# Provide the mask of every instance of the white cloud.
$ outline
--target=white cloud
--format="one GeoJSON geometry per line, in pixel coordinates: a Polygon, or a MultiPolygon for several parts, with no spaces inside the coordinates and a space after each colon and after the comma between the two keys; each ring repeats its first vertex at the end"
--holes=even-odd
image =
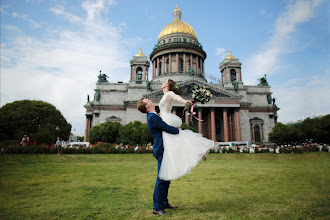
{"type": "Polygon", "coordinates": [[[120,28],[105,22],[99,19],[101,13],[105,13],[107,7],[114,3],[111,1],[96,1],[100,4],[94,7],[91,1],[85,1],[83,4],[87,12],[87,17],[79,17],[66,12],[65,7],[59,7],[52,9],[52,12],[70,20],[74,20],[77,24],[78,30],[68,30],[64,27],[58,27],[51,31],[45,30],[41,37],[34,37],[24,32],[17,27],[9,26],[4,27],[6,34],[6,42],[1,44],[1,105],[17,100],[27,99],[38,100],[42,100],[51,103],[58,108],[78,132],[84,132],[85,120],[84,116],[85,110],[83,107],[87,100],[87,93],[90,94],[91,100],[93,100],[95,84],[100,70],[104,71],[109,77],[109,81],[128,81],[129,77],[129,60],[132,56],[131,52],[127,48],[126,40],[132,43],[132,39],[124,39],[121,35],[120,28]],[[90,14],[93,14],[93,20],[90,14]]]}
{"type": "Polygon", "coordinates": [[[311,79],[297,79],[297,81],[302,81],[306,83],[299,83],[294,86],[290,83],[285,84],[273,88],[273,91],[276,97],[281,97],[278,99],[276,99],[276,104],[281,108],[279,112],[279,121],[285,123],[291,121],[295,121],[316,115],[322,115],[329,114],[330,106],[330,101],[329,97],[330,92],[330,88],[328,85],[330,78],[329,76],[316,76],[311,79]]]}
{"type": "Polygon", "coordinates": [[[253,56],[245,61],[246,66],[245,69],[245,83],[249,84],[253,83],[255,79],[265,74],[273,74],[277,71],[279,66],[280,66],[278,57],[282,54],[292,52],[295,50],[292,46],[295,42],[289,37],[295,32],[297,24],[310,20],[313,16],[314,9],[321,4],[323,0],[299,0],[295,1],[289,1],[285,11],[280,14],[276,21],[274,25],[274,29],[273,34],[270,38],[264,45],[262,49],[253,56]]]}
{"type": "Polygon", "coordinates": [[[25,14],[20,14],[16,12],[13,12],[12,17],[22,19],[29,22],[32,26],[34,28],[40,28],[42,25],[36,22],[32,19],[30,18],[25,14]]]}
{"type": "Polygon", "coordinates": [[[226,50],[223,48],[216,48],[216,56],[220,56],[218,55],[224,56],[226,50]]]}
{"type": "Polygon", "coordinates": [[[50,11],[57,15],[63,15],[65,19],[71,22],[78,22],[82,20],[78,17],[73,15],[72,14],[65,11],[63,6],[62,5],[58,5],[55,7],[50,8],[50,11]]]}

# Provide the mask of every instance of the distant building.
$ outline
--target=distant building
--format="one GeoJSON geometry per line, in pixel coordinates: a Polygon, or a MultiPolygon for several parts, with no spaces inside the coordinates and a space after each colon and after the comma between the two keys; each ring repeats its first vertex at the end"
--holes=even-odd
{"type": "MultiPolygon", "coordinates": [[[[85,141],[88,141],[88,135],[90,128],[108,121],[126,124],[137,120],[146,123],[146,116],[136,109],[137,101],[142,97],[151,98],[157,107],[162,95],[161,84],[168,79],[176,81],[179,87],[180,95],[187,99],[191,99],[191,92],[194,85],[201,85],[211,90],[213,96],[209,103],[203,104],[197,104],[196,113],[203,121],[193,120],[193,125],[200,134],[213,140],[225,142],[232,141],[250,141],[254,143],[268,143],[268,135],[276,123],[278,110],[268,84],[266,77],[260,78],[260,85],[243,85],[243,73],[241,69],[241,62],[228,51],[228,56],[219,64],[221,82],[217,84],[207,82],[204,70],[204,62],[206,58],[206,54],[193,28],[181,20],[181,12],[177,7],[173,13],[173,21],[164,27],[158,36],[158,41],[148,59],[140,49],[130,62],[131,70],[129,83],[115,83],[108,82],[106,74],[100,74],[97,82],[93,101],[88,101],[84,106],[86,110],[86,118],[85,141]],[[152,64],[151,73],[151,79],[148,78],[150,63],[152,64]]],[[[174,103],[173,112],[182,118],[184,106],[180,103],[174,103]]],[[[187,113],[183,118],[183,122],[190,123],[187,113]]]]}

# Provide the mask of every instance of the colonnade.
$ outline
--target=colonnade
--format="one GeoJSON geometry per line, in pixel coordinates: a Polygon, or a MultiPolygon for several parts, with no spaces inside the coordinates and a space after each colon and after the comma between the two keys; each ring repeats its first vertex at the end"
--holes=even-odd
{"type": "MultiPolygon", "coordinates": [[[[198,127],[198,133],[203,134],[208,138],[214,141],[220,141],[219,136],[220,134],[221,138],[223,133],[223,142],[236,141],[241,141],[241,130],[240,123],[239,108],[220,108],[213,107],[209,108],[205,108],[200,107],[197,111],[198,111],[197,118],[199,119],[197,129],[198,127]],[[221,130],[219,127],[217,131],[216,121],[221,121],[221,130]],[[204,119],[203,117],[204,114],[204,119]]],[[[185,123],[189,125],[190,117],[187,111],[185,113],[185,120],[184,118],[185,123]]],[[[172,114],[177,114],[176,109],[175,107],[172,114]]]]}
{"type": "Polygon", "coordinates": [[[176,73],[181,72],[185,73],[189,72],[189,68],[193,69],[197,75],[204,75],[204,62],[203,58],[195,54],[189,53],[179,53],[167,53],[169,54],[164,54],[154,59],[153,62],[152,78],[154,78],[162,74],[172,73],[176,73]],[[182,59],[183,65],[181,70],[178,68],[180,67],[179,63],[179,59],[182,59]],[[172,64],[172,56],[175,56],[175,60],[172,64]],[[167,66],[167,60],[169,61],[168,65],[168,69],[167,66]],[[175,64],[175,66],[173,69],[173,64],[175,64]],[[195,58],[195,63],[194,61],[195,58]]]}

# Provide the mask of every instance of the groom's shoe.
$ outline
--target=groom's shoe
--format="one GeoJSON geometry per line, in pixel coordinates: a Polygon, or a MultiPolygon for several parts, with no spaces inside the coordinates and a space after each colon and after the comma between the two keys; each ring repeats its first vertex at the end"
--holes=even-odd
{"type": "Polygon", "coordinates": [[[153,214],[157,214],[161,216],[168,214],[170,213],[168,213],[164,210],[155,210],[154,208],[153,213],[153,214]]]}
{"type": "Polygon", "coordinates": [[[165,209],[177,209],[179,207],[174,207],[169,204],[165,206],[165,209]]]}

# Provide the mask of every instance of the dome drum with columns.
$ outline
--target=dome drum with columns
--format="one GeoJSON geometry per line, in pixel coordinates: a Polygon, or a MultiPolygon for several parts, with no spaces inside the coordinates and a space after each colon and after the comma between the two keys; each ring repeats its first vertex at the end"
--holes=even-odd
{"type": "Polygon", "coordinates": [[[182,21],[180,8],[176,7],[173,13],[173,21],[164,27],[158,37],[157,43],[149,57],[151,62],[140,50],[130,61],[130,79],[128,83],[111,83],[107,81],[96,83],[94,101],[88,101],[84,106],[86,110],[86,124],[85,141],[88,141],[89,128],[110,121],[125,124],[135,121],[147,122],[145,116],[136,109],[137,102],[142,96],[153,100],[157,108],[162,95],[161,84],[168,79],[176,81],[179,87],[180,95],[186,99],[191,99],[191,92],[194,85],[206,86],[212,93],[212,99],[207,104],[198,104],[195,109],[197,117],[204,121],[189,120],[188,114],[184,110],[183,104],[174,102],[173,113],[182,117],[182,121],[194,127],[197,132],[210,139],[223,142],[234,141],[249,141],[253,143],[267,143],[269,133],[276,124],[278,107],[270,101],[272,93],[267,83],[256,85],[243,85],[241,62],[228,51],[228,56],[219,64],[221,83],[215,84],[207,83],[204,68],[204,62],[206,58],[206,54],[198,40],[194,29],[188,24],[182,21]],[[149,74],[150,63],[153,66],[149,74]]]}

